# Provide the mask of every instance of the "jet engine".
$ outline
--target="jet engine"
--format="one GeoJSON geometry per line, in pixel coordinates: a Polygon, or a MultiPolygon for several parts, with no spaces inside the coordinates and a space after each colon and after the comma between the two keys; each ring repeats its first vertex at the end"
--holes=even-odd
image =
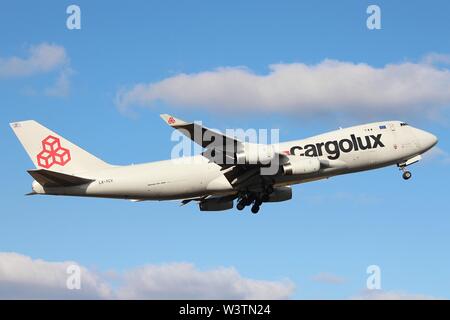
{"type": "Polygon", "coordinates": [[[233,208],[233,200],[225,200],[222,198],[212,198],[204,200],[198,204],[201,211],[221,211],[231,209],[233,208]]]}
{"type": "Polygon", "coordinates": [[[314,173],[319,171],[321,166],[320,161],[316,158],[309,157],[289,156],[289,162],[282,166],[282,171],[284,175],[292,175],[307,174],[314,173]]]}
{"type": "Polygon", "coordinates": [[[269,194],[268,198],[265,202],[279,202],[286,201],[292,199],[292,188],[288,186],[285,186],[281,187],[276,187],[274,188],[272,193],[269,194]]]}
{"type": "Polygon", "coordinates": [[[276,154],[273,148],[274,147],[270,145],[260,144],[247,143],[242,151],[236,153],[235,156],[236,162],[239,164],[268,164],[275,158],[276,154]]]}

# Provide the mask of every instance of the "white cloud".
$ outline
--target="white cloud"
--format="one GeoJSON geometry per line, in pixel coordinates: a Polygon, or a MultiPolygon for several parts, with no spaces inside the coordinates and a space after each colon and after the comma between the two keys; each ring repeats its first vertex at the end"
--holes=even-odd
{"type": "Polygon", "coordinates": [[[201,271],[195,268],[192,264],[176,263],[177,264],[158,265],[156,266],[152,265],[146,266],[129,271],[124,274],[124,282],[127,284],[118,291],[118,296],[121,298],[131,299],[140,298],[181,299],[185,298],[194,299],[287,299],[293,293],[294,287],[292,283],[288,282],[279,282],[256,280],[244,278],[233,268],[219,268],[207,271],[201,271]]]}
{"type": "Polygon", "coordinates": [[[113,298],[124,299],[265,299],[282,299],[289,298],[294,290],[294,285],[288,281],[272,281],[256,280],[243,277],[233,268],[226,268],[222,267],[205,271],[198,270],[192,264],[180,263],[156,265],[148,265],[116,274],[113,278],[106,273],[102,274],[81,266],[81,290],[67,290],[66,283],[68,275],[66,271],[68,266],[75,262],[50,262],[29,257],[15,253],[0,253],[0,299],[14,299],[18,298],[29,299],[76,299],[81,298],[94,299],[113,298]]]}
{"type": "Polygon", "coordinates": [[[376,67],[363,63],[357,63],[333,60],[325,60],[317,64],[311,65],[300,63],[270,65],[268,74],[257,74],[244,67],[227,67],[196,73],[175,75],[157,82],[136,84],[130,88],[119,90],[116,97],[116,103],[120,110],[125,111],[133,105],[151,106],[158,102],[176,106],[224,110],[232,112],[271,111],[283,111],[307,114],[342,112],[361,115],[410,113],[416,111],[432,114],[441,108],[450,105],[450,73],[448,69],[435,66],[433,62],[445,60],[445,55],[431,56],[418,63],[406,62],[376,67]]]}
{"type": "Polygon", "coordinates": [[[46,73],[55,70],[68,63],[68,58],[64,47],[58,45],[45,43],[43,43],[29,47],[29,55],[25,58],[16,57],[16,56],[5,58],[0,57],[0,78],[23,77],[42,73],[46,73]]]}
{"type": "Polygon", "coordinates": [[[313,276],[311,279],[316,282],[330,284],[342,284],[346,282],[345,278],[341,277],[331,273],[326,272],[322,272],[313,276]]]}
{"type": "Polygon", "coordinates": [[[58,97],[64,97],[69,95],[70,91],[70,78],[74,72],[70,66],[70,62],[68,56],[64,47],[54,44],[43,43],[29,47],[28,57],[24,58],[14,56],[7,58],[0,57],[0,80],[5,79],[25,77],[53,72],[58,74],[55,83],[41,91],[28,86],[22,90],[22,94],[31,95],[43,94],[47,96],[58,97]]]}
{"type": "Polygon", "coordinates": [[[358,300],[433,300],[440,299],[435,297],[421,294],[414,294],[408,293],[401,291],[394,291],[372,290],[365,290],[360,294],[351,298],[351,299],[358,300]]]}
{"type": "Polygon", "coordinates": [[[62,97],[68,96],[70,92],[70,76],[74,73],[73,70],[68,67],[61,71],[56,81],[53,86],[46,88],[45,93],[45,95],[49,96],[62,97]]]}
{"type": "Polygon", "coordinates": [[[105,298],[111,296],[111,291],[108,285],[103,282],[99,276],[85,268],[81,266],[82,281],[81,290],[68,290],[66,286],[67,276],[67,267],[76,263],[70,261],[58,262],[50,262],[38,259],[32,259],[27,256],[15,253],[0,253],[0,299],[48,299],[105,298]]]}

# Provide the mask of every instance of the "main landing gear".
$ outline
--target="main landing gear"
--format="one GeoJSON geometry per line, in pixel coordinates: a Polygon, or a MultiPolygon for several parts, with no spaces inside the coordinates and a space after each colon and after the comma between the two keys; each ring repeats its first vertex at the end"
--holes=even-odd
{"type": "Polygon", "coordinates": [[[258,213],[261,205],[262,203],[262,201],[258,199],[256,199],[251,209],[251,212],[254,214],[258,213]]]}
{"type": "Polygon", "coordinates": [[[251,204],[255,201],[255,197],[253,195],[249,194],[245,194],[245,195],[241,197],[237,204],[237,209],[241,211],[242,210],[247,206],[251,204]]]}
{"type": "Polygon", "coordinates": [[[241,211],[242,210],[247,206],[251,205],[253,203],[252,207],[251,208],[251,212],[255,214],[259,212],[260,207],[262,203],[263,202],[259,199],[257,199],[253,196],[247,196],[247,195],[242,198],[241,198],[237,204],[236,208],[241,211]]]}
{"type": "Polygon", "coordinates": [[[252,205],[251,210],[252,213],[255,214],[259,212],[261,204],[265,201],[269,201],[269,196],[273,191],[273,187],[271,186],[267,186],[264,190],[263,192],[258,193],[254,193],[248,192],[242,195],[239,199],[236,207],[239,211],[243,210],[246,206],[252,205]]]}

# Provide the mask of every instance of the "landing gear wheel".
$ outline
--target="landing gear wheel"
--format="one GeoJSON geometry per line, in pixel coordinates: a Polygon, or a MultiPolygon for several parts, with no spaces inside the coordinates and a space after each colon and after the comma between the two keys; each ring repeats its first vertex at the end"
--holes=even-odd
{"type": "Polygon", "coordinates": [[[236,208],[240,211],[244,209],[245,207],[245,202],[244,204],[241,200],[237,205],[236,208]]]}
{"type": "Polygon", "coordinates": [[[412,175],[411,172],[407,171],[404,171],[402,175],[403,179],[406,180],[410,179],[412,175]]]}
{"type": "Polygon", "coordinates": [[[255,214],[259,212],[260,207],[262,203],[261,199],[256,199],[251,209],[251,212],[255,214]]]}

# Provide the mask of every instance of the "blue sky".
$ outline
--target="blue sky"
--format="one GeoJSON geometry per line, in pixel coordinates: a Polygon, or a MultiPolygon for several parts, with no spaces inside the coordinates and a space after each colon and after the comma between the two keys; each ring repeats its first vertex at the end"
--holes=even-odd
{"type": "MultiPolygon", "coordinates": [[[[448,185],[450,163],[449,120],[450,99],[437,93],[426,94],[416,106],[411,89],[412,109],[401,103],[378,109],[358,95],[362,107],[340,105],[337,109],[316,99],[317,107],[297,110],[291,106],[280,107],[251,105],[236,109],[227,102],[206,106],[204,101],[219,101],[220,97],[200,97],[174,102],[172,94],[158,93],[156,99],[132,100],[121,109],[117,99],[137,84],[155,84],[183,73],[193,75],[208,71],[220,73],[220,67],[238,67],[258,77],[270,73],[270,64],[316,66],[327,59],[354,64],[363,63],[373,68],[409,63],[420,66],[430,54],[450,55],[448,10],[450,5],[447,1],[377,1],[382,13],[382,30],[367,30],[366,23],[368,1],[137,1],[124,3],[105,1],[76,1],[82,12],[82,30],[68,30],[65,25],[67,1],[42,1],[34,5],[23,0],[3,4],[0,16],[1,43],[0,50],[1,142],[3,175],[0,233],[0,252],[11,252],[47,261],[74,261],[96,272],[123,272],[140,266],[187,262],[202,271],[233,266],[243,278],[271,281],[291,280],[295,288],[289,296],[293,298],[346,298],[361,295],[366,285],[366,267],[376,263],[382,270],[382,289],[387,292],[450,298],[450,259],[447,246],[450,241],[448,185]],[[339,177],[295,187],[293,201],[265,205],[257,217],[247,212],[201,213],[194,204],[179,208],[178,202],[153,202],[133,203],[118,200],[23,196],[30,191],[31,177],[25,172],[33,165],[7,124],[12,121],[35,119],[108,162],[124,164],[161,160],[170,157],[172,131],[159,118],[159,113],[172,113],[183,119],[198,120],[213,128],[280,128],[281,140],[297,139],[336,128],[372,120],[401,119],[435,134],[441,139],[432,156],[412,167],[413,179],[405,183],[395,167],[339,177]],[[10,57],[28,58],[31,48],[45,43],[64,49],[65,57],[48,70],[35,71],[27,75],[8,74],[1,69],[10,57]],[[318,281],[317,274],[329,274],[343,281],[318,281]],[[55,88],[58,94],[49,94],[48,88],[55,88]]],[[[448,81],[448,60],[441,58],[438,65],[431,67],[442,81],[448,81]]]]}

